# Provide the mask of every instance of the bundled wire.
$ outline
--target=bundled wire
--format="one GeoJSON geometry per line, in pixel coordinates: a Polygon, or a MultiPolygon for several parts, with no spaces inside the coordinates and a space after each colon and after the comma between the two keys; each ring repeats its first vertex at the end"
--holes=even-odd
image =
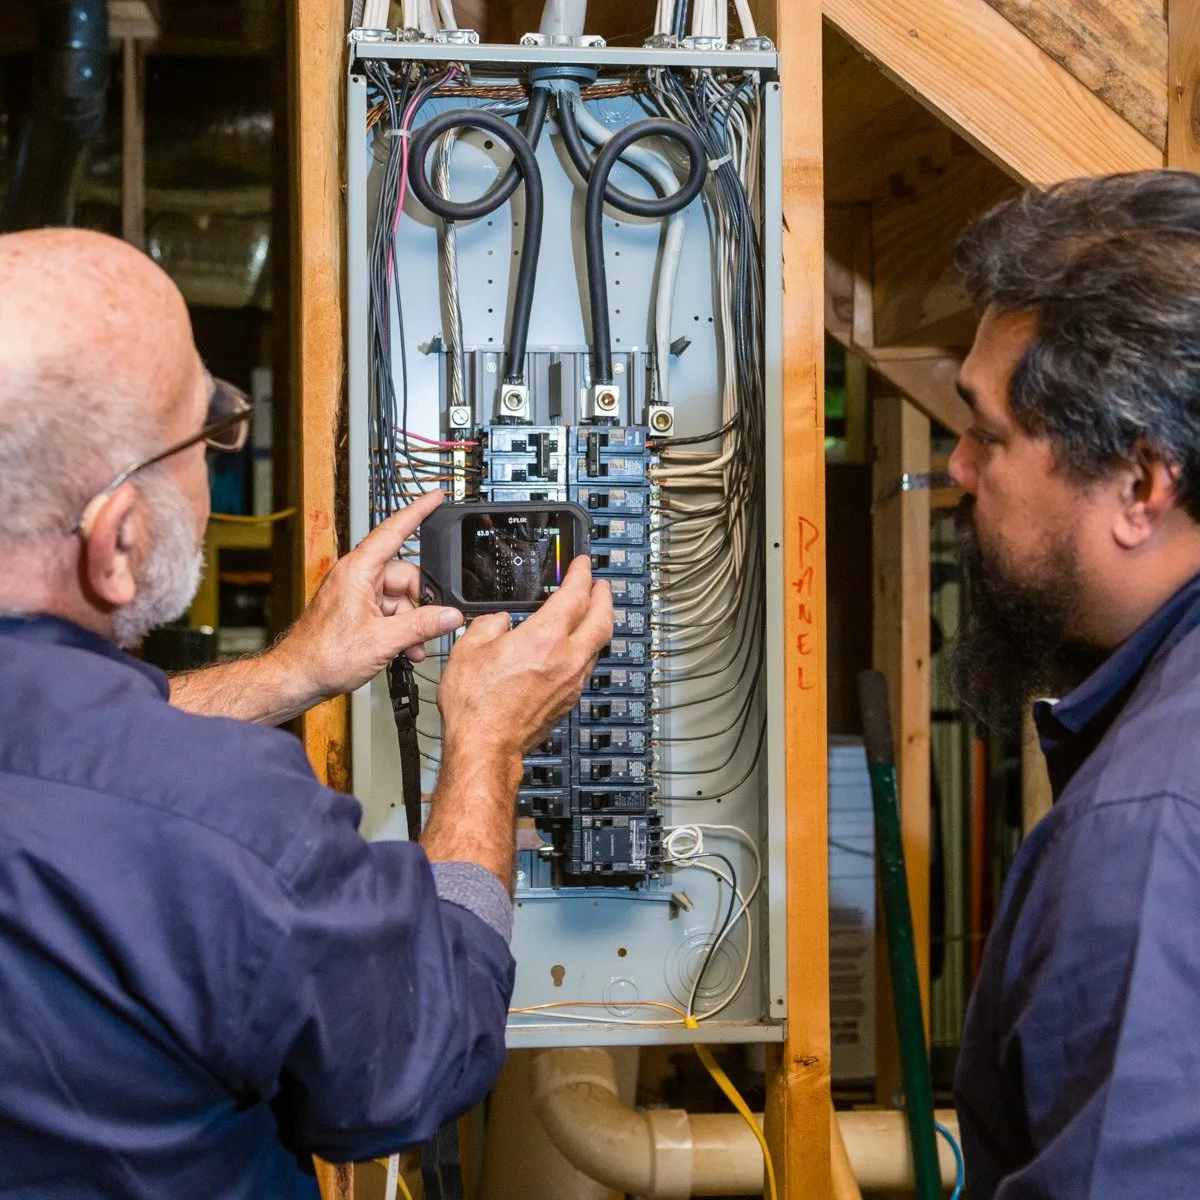
{"type": "MultiPolygon", "coordinates": [[[[653,513],[660,538],[656,612],[650,621],[657,638],[653,656],[659,693],[653,710],[663,726],[655,745],[666,753],[659,777],[704,787],[690,796],[685,788],[663,798],[667,802],[684,802],[732,793],[755,778],[765,737],[765,714],[760,688],[765,660],[764,465],[765,461],[764,298],[759,258],[760,240],[758,85],[755,76],[662,70],[651,73],[648,100],[663,117],[687,129],[700,143],[710,182],[708,196],[714,231],[715,324],[718,336],[721,409],[720,426],[705,433],[653,439],[660,460],[650,474],[659,495],[653,513]],[[688,747],[686,769],[673,768],[669,755],[673,746],[688,747]]],[[[665,381],[668,371],[661,346],[670,344],[670,296],[664,312],[660,293],[655,322],[656,372],[665,381]]],[[[570,153],[571,134],[563,134],[570,153]]]]}
{"type": "Polygon", "coordinates": [[[707,162],[702,142],[689,127],[677,122],[660,118],[651,118],[628,125],[611,136],[592,165],[583,149],[576,130],[573,137],[566,131],[575,129],[573,107],[569,104],[558,107],[565,142],[579,170],[588,180],[584,214],[584,233],[592,330],[593,382],[610,385],[613,381],[612,345],[608,306],[608,291],[603,249],[603,211],[606,202],[621,211],[634,215],[653,217],[668,216],[685,208],[703,188],[707,174],[707,162]],[[651,199],[632,196],[608,185],[610,173],[624,152],[635,143],[649,137],[661,137],[680,143],[688,153],[689,174],[678,190],[664,197],[651,199]]]}

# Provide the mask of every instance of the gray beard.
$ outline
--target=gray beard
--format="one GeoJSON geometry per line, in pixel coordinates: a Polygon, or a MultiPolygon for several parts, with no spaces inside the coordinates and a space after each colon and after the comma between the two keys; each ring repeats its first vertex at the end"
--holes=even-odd
{"type": "Polygon", "coordinates": [[[138,577],[136,595],[132,602],[118,610],[113,616],[113,635],[118,645],[127,649],[138,645],[151,630],[175,620],[186,612],[198,589],[205,565],[204,549],[197,547],[194,514],[179,488],[165,473],[147,472],[136,481],[150,512],[150,547],[138,577]]]}

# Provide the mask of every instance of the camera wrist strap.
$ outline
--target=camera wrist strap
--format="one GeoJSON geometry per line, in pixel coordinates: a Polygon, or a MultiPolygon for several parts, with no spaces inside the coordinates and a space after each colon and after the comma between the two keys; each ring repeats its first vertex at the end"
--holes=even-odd
{"type": "MultiPolygon", "coordinates": [[[[387,670],[389,693],[396,727],[402,774],[402,791],[409,841],[418,842],[421,831],[421,771],[416,721],[419,711],[419,691],[411,662],[402,654],[392,660],[387,670]]],[[[423,1146],[421,1152],[421,1169],[427,1200],[464,1200],[457,1119],[449,1119],[440,1126],[433,1140],[423,1146]]]]}
{"type": "Polygon", "coordinates": [[[409,840],[415,843],[419,840],[421,829],[421,770],[416,720],[419,712],[419,691],[411,662],[402,654],[392,660],[387,669],[389,692],[396,727],[401,766],[403,800],[409,840]]]}

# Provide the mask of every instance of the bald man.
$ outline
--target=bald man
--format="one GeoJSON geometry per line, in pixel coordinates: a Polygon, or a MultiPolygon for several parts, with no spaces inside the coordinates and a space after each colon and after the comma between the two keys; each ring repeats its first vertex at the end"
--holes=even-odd
{"type": "Polygon", "coordinates": [[[366,843],[357,832],[358,804],[318,784],[295,738],[265,727],[371,678],[399,651],[419,660],[422,642],[463,622],[456,610],[417,606],[417,572],[394,556],[441,496],[429,495],[379,527],[339,563],[295,628],[263,656],[173,681],[121,650],[189,605],[199,577],[208,496],[205,451],[242,445],[248,409],[242,396],[204,371],[179,292],[150,261],[123,243],[83,231],[49,230],[0,236],[0,1195],[41,1197],[317,1197],[311,1154],[337,1161],[373,1157],[427,1140],[441,1122],[481,1099],[499,1068],[514,966],[509,952],[515,799],[525,752],[574,701],[611,629],[611,598],[581,558],[540,612],[513,630],[504,614],[478,619],[455,644],[437,694],[445,725],[442,766],[422,843],[366,843]]]}

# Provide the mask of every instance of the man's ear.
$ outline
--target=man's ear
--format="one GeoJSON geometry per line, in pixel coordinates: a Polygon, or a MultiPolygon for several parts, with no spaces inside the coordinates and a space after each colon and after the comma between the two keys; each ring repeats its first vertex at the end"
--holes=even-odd
{"type": "Polygon", "coordinates": [[[136,487],[127,480],[100,507],[92,520],[90,532],[85,541],[84,568],[84,586],[98,602],[114,610],[128,605],[136,596],[138,575],[145,552],[147,528],[146,511],[136,487]]]}
{"type": "Polygon", "coordinates": [[[1147,442],[1138,442],[1129,463],[1117,473],[1119,491],[1117,508],[1114,518],[1113,535],[1120,548],[1130,550],[1137,549],[1151,538],[1176,503],[1180,471],[1178,465],[1166,462],[1147,442]]]}

